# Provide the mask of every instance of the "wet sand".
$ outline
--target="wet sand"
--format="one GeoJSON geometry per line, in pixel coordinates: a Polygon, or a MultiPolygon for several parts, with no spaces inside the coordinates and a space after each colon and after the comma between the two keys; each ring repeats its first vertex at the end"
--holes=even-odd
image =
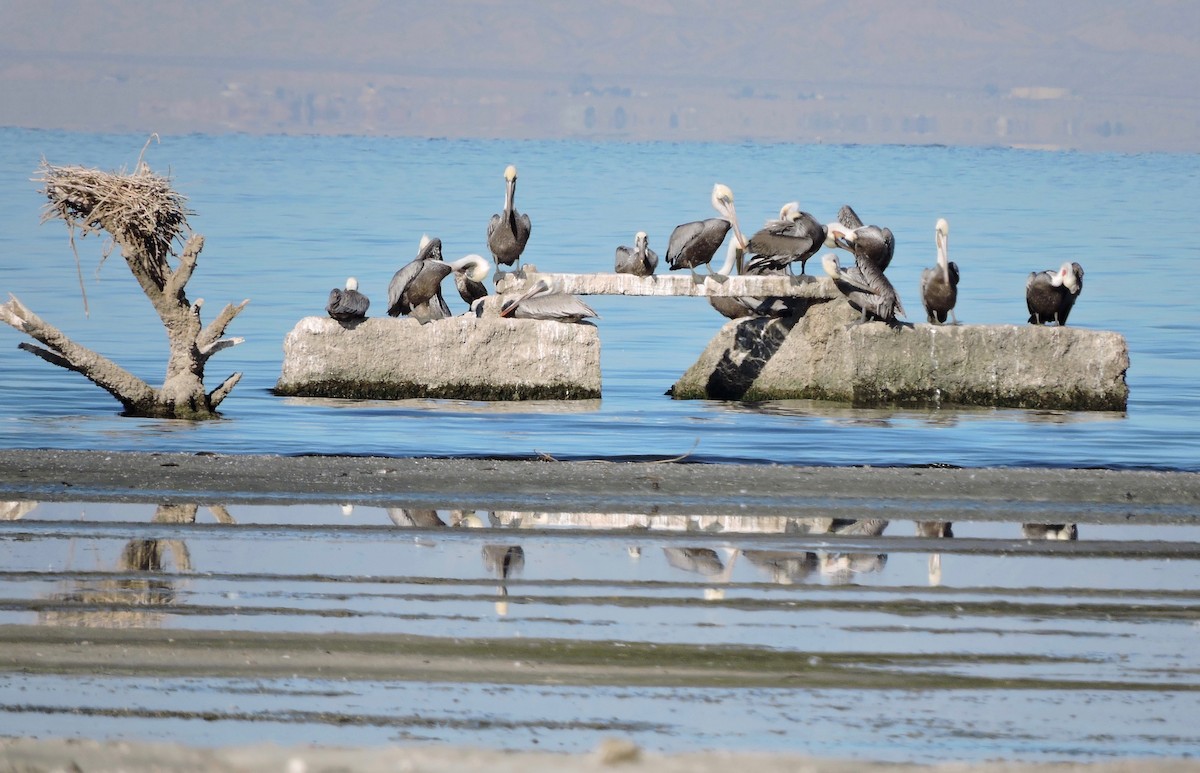
{"type": "Polygon", "coordinates": [[[1002,506],[1004,502],[1141,507],[1200,505],[1200,473],[1082,469],[900,467],[812,467],[636,462],[464,459],[404,459],[373,457],[272,456],[23,450],[0,451],[0,496],[60,500],[160,501],[165,497],[215,498],[228,503],[306,503],[328,501],[419,503],[435,501],[442,507],[509,509],[540,507],[551,501],[564,510],[715,514],[751,510],[787,515],[805,513],[811,500],[946,500],[1002,506]]]}
{"type": "MultiPolygon", "coordinates": [[[[39,451],[4,451],[0,453],[0,499],[162,501],[174,498],[250,503],[322,502],[423,503],[468,507],[545,507],[665,513],[727,513],[734,509],[783,514],[808,513],[816,502],[844,501],[848,507],[869,509],[896,500],[968,504],[979,512],[1002,519],[1009,508],[1045,502],[1057,511],[1078,506],[1110,513],[1115,521],[1137,512],[1161,520],[1194,520],[1200,503],[1200,474],[1102,470],[895,468],[816,468],[639,463],[252,456],[39,451]]],[[[168,744],[19,738],[0,741],[0,770],[320,770],[533,771],[590,770],[723,771],[735,766],[762,771],[827,771],[924,769],[983,771],[1200,771],[1200,761],[1162,759],[1070,765],[1015,762],[913,766],[722,751],[667,755],[645,752],[620,739],[604,742],[591,753],[509,752],[468,748],[424,747],[355,748],[250,746],[210,749],[168,744]]],[[[70,671],[73,656],[83,674],[96,667],[105,652],[113,656],[105,670],[124,663],[152,669],[155,661],[170,662],[173,651],[156,631],[94,632],[86,655],[57,627],[23,626],[6,639],[6,660],[21,660],[27,668],[49,653],[62,660],[55,668],[70,671]]],[[[324,643],[337,650],[336,663],[313,662],[315,671],[331,667],[362,676],[379,666],[367,637],[350,637],[356,645],[336,649],[333,635],[324,643]]],[[[190,660],[197,672],[224,671],[227,662],[214,643],[207,655],[190,660]]],[[[297,648],[287,668],[294,670],[308,648],[297,648]]],[[[284,645],[264,637],[259,649],[284,645]]],[[[241,643],[253,650],[255,637],[247,636],[241,643]]],[[[192,643],[204,653],[203,636],[192,643]]]]}

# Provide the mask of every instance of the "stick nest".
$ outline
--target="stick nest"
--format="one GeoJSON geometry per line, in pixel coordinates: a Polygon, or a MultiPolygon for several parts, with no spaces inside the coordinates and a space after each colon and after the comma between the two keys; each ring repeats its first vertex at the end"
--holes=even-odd
{"type": "Polygon", "coordinates": [[[43,160],[35,181],[43,184],[42,191],[48,199],[41,221],[59,218],[65,222],[73,238],[76,230],[85,235],[102,230],[108,232],[114,241],[125,249],[127,260],[140,262],[150,274],[161,281],[169,268],[166,261],[168,255],[174,254],[173,243],[181,242],[188,229],[187,216],[193,213],[186,208],[186,197],[172,189],[169,178],[154,173],[141,160],[133,173],[103,171],[76,166],[54,166],[43,160]]]}

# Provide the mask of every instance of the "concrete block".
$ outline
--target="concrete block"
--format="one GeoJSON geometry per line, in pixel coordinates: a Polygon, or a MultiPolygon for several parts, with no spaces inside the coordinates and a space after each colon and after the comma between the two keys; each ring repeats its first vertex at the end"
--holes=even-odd
{"type": "Polygon", "coordinates": [[[823,399],[860,405],[945,403],[984,406],[1072,410],[1125,410],[1129,391],[1124,376],[1129,364],[1128,345],[1119,333],[1067,326],[999,325],[936,326],[922,323],[893,329],[878,321],[847,328],[860,315],[842,301],[813,305],[803,317],[792,319],[756,318],[730,321],[719,331],[696,362],[669,391],[677,399],[725,399],[751,401],[779,399],[823,399]]]}
{"type": "Polygon", "coordinates": [[[476,400],[595,399],[601,397],[600,344],[596,327],[588,323],[569,324],[560,322],[465,315],[422,324],[411,318],[372,317],[350,327],[326,317],[305,317],[285,336],[282,372],[274,392],[283,395],[370,399],[437,398],[476,400]]]}

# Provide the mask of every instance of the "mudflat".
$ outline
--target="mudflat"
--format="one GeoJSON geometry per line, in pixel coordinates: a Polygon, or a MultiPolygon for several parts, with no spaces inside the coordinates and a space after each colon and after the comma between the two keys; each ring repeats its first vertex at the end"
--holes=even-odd
{"type": "Polygon", "coordinates": [[[219,495],[224,502],[436,501],[439,507],[521,508],[554,502],[568,509],[673,512],[696,514],[728,513],[731,509],[803,514],[812,500],[956,500],[1000,506],[1006,502],[1143,506],[1200,505],[1200,473],[1101,469],[900,467],[822,467],[692,464],[685,461],[637,462],[317,456],[222,455],[203,453],[156,453],[37,450],[0,450],[0,496],[54,500],[91,498],[99,500],[156,501],[166,495],[219,495]]]}

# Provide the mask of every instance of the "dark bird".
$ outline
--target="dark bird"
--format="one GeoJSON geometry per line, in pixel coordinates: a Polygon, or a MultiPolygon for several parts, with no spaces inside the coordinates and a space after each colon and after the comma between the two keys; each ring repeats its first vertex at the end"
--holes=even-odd
{"type": "Polygon", "coordinates": [[[463,300],[469,305],[479,298],[485,297],[489,293],[484,282],[492,268],[492,264],[480,255],[470,254],[449,264],[452,270],[456,287],[463,300]]]}
{"type": "Polygon", "coordinates": [[[506,183],[503,213],[494,214],[489,222],[487,234],[488,246],[497,264],[510,266],[519,261],[529,239],[531,231],[531,222],[528,215],[517,212],[514,206],[517,171],[515,165],[508,165],[505,170],[504,176],[506,183]]]}
{"type": "MultiPolygon", "coordinates": [[[[880,271],[886,271],[894,255],[895,243],[894,235],[891,230],[885,227],[870,226],[879,230],[883,244],[876,257],[877,264],[880,271]]],[[[864,223],[854,210],[848,205],[843,205],[838,213],[838,222],[843,226],[851,230],[857,230],[864,227],[864,223]]]]}
{"type": "Polygon", "coordinates": [[[826,227],[820,223],[810,214],[800,210],[798,202],[789,202],[781,208],[778,219],[767,221],[764,227],[750,237],[747,249],[754,256],[747,265],[753,267],[759,265],[770,268],[785,268],[796,262],[801,263],[801,274],[805,273],[807,260],[825,244],[827,235],[826,227]]]}
{"type": "Polygon", "coordinates": [[[639,231],[635,236],[635,244],[633,248],[624,245],[616,247],[615,256],[615,272],[630,274],[641,277],[653,275],[659,261],[657,253],[649,248],[647,234],[643,231],[639,231]]]}
{"type": "Polygon", "coordinates": [[[334,288],[330,291],[326,308],[327,313],[331,318],[343,322],[351,322],[365,318],[370,302],[368,298],[358,290],[358,283],[356,277],[349,277],[345,284],[345,289],[334,288]]]}
{"type": "Polygon", "coordinates": [[[395,273],[389,284],[387,312],[389,316],[411,315],[422,323],[451,316],[441,292],[441,281],[453,271],[450,265],[442,261],[442,245],[440,239],[423,236],[415,259],[395,273]]]}
{"type": "MultiPolygon", "coordinates": [[[[499,310],[499,316],[525,319],[548,320],[564,322],[579,322],[585,318],[599,316],[592,308],[575,296],[570,294],[554,291],[546,280],[540,279],[517,298],[502,301],[499,310]]],[[[482,316],[482,304],[489,299],[483,299],[473,304],[478,316],[482,316]]]]}
{"type": "Polygon", "coordinates": [[[713,186],[711,198],[712,205],[722,217],[681,224],[675,228],[669,240],[666,257],[670,270],[688,268],[694,275],[696,266],[704,265],[713,273],[710,263],[728,233],[732,229],[737,250],[730,250],[727,262],[716,274],[728,275],[733,269],[735,261],[739,261],[748,244],[737,223],[732,191],[725,185],[718,183],[713,186]]]}
{"type": "Polygon", "coordinates": [[[846,298],[852,307],[860,311],[863,316],[854,325],[867,321],[870,316],[894,326],[897,324],[896,315],[904,313],[890,282],[867,261],[859,261],[856,257],[856,267],[843,270],[836,255],[828,252],[822,259],[824,270],[834,281],[838,289],[846,298]]]}
{"type": "Polygon", "coordinates": [[[1082,289],[1084,271],[1078,262],[1070,262],[1062,265],[1057,271],[1047,270],[1031,273],[1026,283],[1026,294],[1027,308],[1030,314],[1029,323],[1038,325],[1050,322],[1056,322],[1061,326],[1066,324],[1069,313],[1082,289]]]}
{"type": "Polygon", "coordinates": [[[959,279],[959,271],[956,263],[948,261],[948,222],[942,218],[937,221],[935,229],[935,240],[937,251],[937,266],[924,269],[921,274],[920,287],[923,304],[927,313],[928,322],[932,324],[944,324],[948,315],[956,326],[958,323],[953,310],[956,302],[959,279]]]}

